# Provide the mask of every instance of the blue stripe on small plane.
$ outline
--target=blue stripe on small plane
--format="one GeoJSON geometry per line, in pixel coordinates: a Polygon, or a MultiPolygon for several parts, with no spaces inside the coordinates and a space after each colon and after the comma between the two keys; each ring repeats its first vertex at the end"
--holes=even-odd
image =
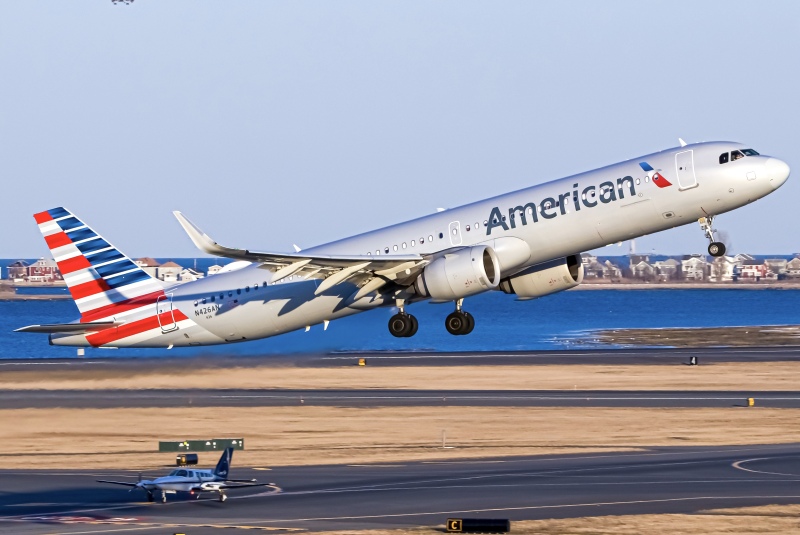
{"type": "Polygon", "coordinates": [[[124,255],[115,249],[104,251],[91,256],[87,256],[87,260],[93,265],[95,265],[117,259],[124,258],[124,255]]]}
{"type": "Polygon", "coordinates": [[[69,233],[69,237],[73,243],[84,240],[90,238],[97,237],[97,234],[92,231],[91,229],[87,228],[76,230],[69,233]]]}
{"type": "Polygon", "coordinates": [[[138,266],[132,262],[126,259],[122,261],[104,265],[96,268],[97,273],[104,277],[112,276],[129,270],[137,268],[138,266]]]}
{"type": "Polygon", "coordinates": [[[654,171],[653,170],[653,168],[646,162],[640,162],[639,164],[642,169],[646,172],[654,171]]]}
{"type": "Polygon", "coordinates": [[[58,224],[62,230],[66,232],[70,230],[84,225],[84,223],[74,217],[69,217],[69,218],[59,221],[58,224]]]}
{"type": "Polygon", "coordinates": [[[70,212],[69,212],[62,207],[58,207],[47,211],[49,212],[47,213],[54,219],[71,215],[70,212]]]}
{"type": "Polygon", "coordinates": [[[138,282],[150,279],[150,276],[146,272],[139,270],[141,271],[133,272],[127,274],[106,279],[107,284],[112,288],[117,288],[138,282]]]}
{"type": "Polygon", "coordinates": [[[104,248],[111,246],[107,242],[99,237],[98,238],[82,243],[76,245],[79,250],[84,254],[104,248]]]}

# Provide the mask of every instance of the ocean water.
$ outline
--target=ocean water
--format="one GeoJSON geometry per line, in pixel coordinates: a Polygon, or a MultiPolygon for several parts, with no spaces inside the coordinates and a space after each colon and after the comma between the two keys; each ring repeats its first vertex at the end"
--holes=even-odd
{"type": "MultiPolygon", "coordinates": [[[[86,348],[86,357],[139,357],[217,355],[266,355],[344,351],[489,351],[573,349],[593,346],[591,332],[598,329],[623,328],[694,327],[800,324],[800,290],[680,289],[654,289],[647,290],[572,290],[532,301],[518,302],[513,296],[492,292],[465,299],[465,307],[476,319],[476,328],[469,336],[452,336],[444,329],[444,318],[454,309],[452,304],[419,303],[408,307],[408,311],[417,316],[420,326],[416,337],[398,339],[389,335],[386,325],[394,310],[384,309],[367,312],[332,322],[326,332],[321,325],[312,327],[310,332],[294,332],[266,339],[226,345],[195,348],[106,350],[86,348]]],[[[69,357],[77,355],[75,348],[49,347],[46,335],[12,332],[15,328],[32,324],[67,322],[77,318],[77,309],[71,300],[0,302],[0,359],[69,357]]]]}

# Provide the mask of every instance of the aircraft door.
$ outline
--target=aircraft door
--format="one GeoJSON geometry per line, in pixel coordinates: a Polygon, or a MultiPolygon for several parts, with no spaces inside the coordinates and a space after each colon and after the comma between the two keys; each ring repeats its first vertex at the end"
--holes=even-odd
{"type": "Polygon", "coordinates": [[[173,301],[173,295],[171,292],[170,294],[162,295],[157,298],[156,306],[157,308],[157,316],[159,324],[163,333],[171,332],[177,329],[177,325],[174,318],[173,301]]]}
{"type": "Polygon", "coordinates": [[[460,227],[460,222],[456,221],[450,223],[449,228],[449,233],[450,237],[451,245],[457,246],[462,244],[462,239],[460,227]]]}
{"type": "Polygon", "coordinates": [[[676,161],[676,172],[679,184],[679,190],[683,191],[684,190],[696,187],[698,185],[693,163],[693,150],[689,150],[677,153],[675,157],[676,161]]]}

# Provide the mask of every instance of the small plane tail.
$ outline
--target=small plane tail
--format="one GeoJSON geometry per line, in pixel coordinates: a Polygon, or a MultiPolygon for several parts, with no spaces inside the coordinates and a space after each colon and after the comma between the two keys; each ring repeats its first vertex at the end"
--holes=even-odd
{"type": "Polygon", "coordinates": [[[233,454],[233,448],[228,446],[224,451],[213,473],[220,478],[224,479],[228,479],[230,470],[230,466],[233,454]]]}
{"type": "Polygon", "coordinates": [[[127,309],[140,306],[151,297],[154,303],[158,295],[164,292],[160,283],[65,208],[59,207],[33,215],[53,256],[82,317],[81,321],[91,321],[112,315],[121,308],[127,309]]]}

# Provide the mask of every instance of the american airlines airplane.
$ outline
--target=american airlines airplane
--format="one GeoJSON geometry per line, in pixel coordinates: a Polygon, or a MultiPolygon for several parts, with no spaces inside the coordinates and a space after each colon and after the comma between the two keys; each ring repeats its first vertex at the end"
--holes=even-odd
{"type": "Polygon", "coordinates": [[[682,140],[681,146],[510,193],[293,253],[262,252],[221,246],[178,211],[174,214],[195,245],[207,253],[236,260],[215,276],[183,284],[168,284],[153,278],[65,208],[55,208],[34,215],[81,315],[73,323],[27,326],[17,331],[48,333],[51,345],[107,347],[170,347],[232,343],[278,335],[380,307],[398,307],[388,324],[389,331],[396,337],[413,337],[419,324],[407,307],[422,300],[454,303],[454,310],[445,319],[445,329],[455,336],[471,333],[476,321],[463,307],[465,298],[495,289],[529,300],[572,288],[583,282],[580,252],[698,221],[712,256],[724,256],[726,246],[714,238],[713,219],[718,215],[746,205],[773,192],[786,181],[791,171],[786,163],[734,142],[711,142],[686,145],[682,140]]]}

